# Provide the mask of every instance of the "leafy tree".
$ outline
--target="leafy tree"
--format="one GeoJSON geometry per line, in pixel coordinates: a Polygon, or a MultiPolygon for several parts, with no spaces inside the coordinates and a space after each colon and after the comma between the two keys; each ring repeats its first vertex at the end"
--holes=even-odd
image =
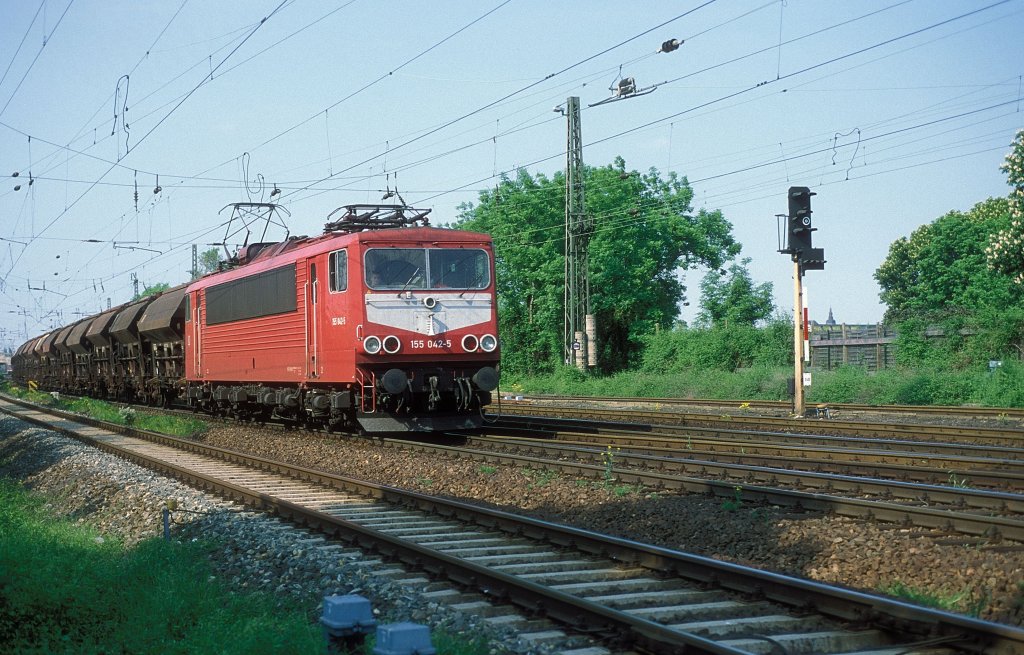
{"type": "Polygon", "coordinates": [[[994,234],[986,251],[989,265],[995,270],[1012,277],[1017,284],[1024,284],[1024,128],[1016,133],[1011,152],[1006,155],[1004,164],[1000,167],[1007,175],[1007,183],[1012,187],[1008,198],[1010,221],[1010,225],[994,234]]]}
{"type": "Polygon", "coordinates": [[[590,246],[590,276],[592,308],[597,320],[599,360],[606,371],[620,370],[638,363],[643,351],[643,337],[656,329],[669,329],[675,321],[687,290],[677,273],[700,265],[717,268],[741,250],[731,234],[731,226],[719,211],[691,210],[693,192],[687,181],[671,171],[664,180],[653,167],[645,175],[626,171],[624,160],[620,157],[611,165],[587,170],[587,209],[595,218],[595,231],[590,246]]]}
{"type": "Polygon", "coordinates": [[[145,287],[142,292],[135,296],[132,300],[137,300],[141,298],[162,293],[170,288],[170,283],[157,283],[153,285],[145,287]]]}
{"type": "Polygon", "coordinates": [[[220,265],[220,251],[214,247],[199,254],[198,263],[199,269],[195,277],[197,278],[203,275],[217,271],[220,265]]]}
{"type": "Polygon", "coordinates": [[[953,211],[892,244],[887,258],[874,274],[882,289],[880,296],[887,305],[886,321],[895,324],[900,335],[897,344],[897,361],[909,365],[946,366],[963,367],[1021,351],[1024,341],[1024,288],[1006,275],[989,267],[985,249],[991,236],[1010,226],[1010,206],[1005,198],[996,198],[979,203],[967,212],[953,211]],[[941,328],[941,338],[929,337],[929,331],[936,327],[941,328]]]}
{"type": "Polygon", "coordinates": [[[701,311],[698,315],[698,322],[704,326],[753,326],[770,318],[775,310],[773,299],[773,284],[765,283],[755,286],[747,268],[751,259],[745,258],[739,262],[734,262],[727,270],[711,271],[701,281],[701,311]]]}
{"type": "MultiPolygon", "coordinates": [[[[731,234],[731,226],[719,212],[692,211],[692,191],[687,182],[671,172],[665,180],[653,169],[646,174],[626,170],[624,160],[618,158],[611,166],[584,168],[588,213],[593,217],[595,228],[590,240],[590,289],[592,310],[597,319],[599,360],[604,371],[620,370],[640,360],[644,336],[657,328],[669,329],[687,292],[677,273],[701,264],[716,268],[740,251],[731,234]]],[[[556,173],[552,178],[520,170],[515,179],[504,178],[495,189],[481,192],[477,205],[464,205],[456,227],[490,233],[495,241],[498,274],[499,313],[504,349],[504,365],[513,370],[530,374],[552,372],[563,360],[564,278],[564,174],[556,173]]]]}
{"type": "Polygon", "coordinates": [[[495,243],[499,318],[503,348],[503,364],[511,370],[530,373],[549,372],[562,356],[563,288],[558,282],[564,272],[564,260],[561,248],[565,213],[559,209],[564,202],[564,183],[558,178],[551,180],[539,173],[536,178],[521,169],[515,179],[503,178],[495,189],[481,192],[478,206],[463,205],[458,228],[490,233],[495,243]]]}
{"type": "Polygon", "coordinates": [[[952,316],[972,315],[980,307],[1007,307],[1019,304],[1024,296],[1022,289],[1012,284],[1011,279],[987,267],[985,249],[989,236],[1009,225],[1009,208],[1006,199],[996,198],[979,203],[967,212],[953,211],[915,230],[909,238],[901,238],[890,246],[889,255],[874,275],[881,288],[880,298],[887,306],[886,321],[895,323],[914,317],[938,322],[952,316]]]}

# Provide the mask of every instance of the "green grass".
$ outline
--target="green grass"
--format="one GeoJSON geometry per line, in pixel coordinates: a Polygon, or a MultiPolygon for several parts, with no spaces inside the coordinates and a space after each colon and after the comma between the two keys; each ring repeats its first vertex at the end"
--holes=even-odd
{"type": "MultiPolygon", "coordinates": [[[[1005,360],[1003,366],[993,374],[986,369],[910,369],[896,368],[875,372],[851,366],[828,371],[812,369],[813,385],[805,390],[807,403],[860,403],[874,405],[907,404],[928,405],[975,405],[993,407],[1024,407],[1024,364],[1005,360]]],[[[502,393],[546,394],[580,396],[620,396],[644,398],[679,398],[745,400],[788,400],[787,385],[793,374],[792,367],[755,367],[731,371],[712,369],[692,369],[675,372],[626,371],[611,375],[587,374],[565,368],[547,376],[524,376],[503,372],[502,393]]]]}
{"type": "Polygon", "coordinates": [[[977,617],[983,609],[987,606],[989,599],[986,593],[975,594],[972,590],[963,590],[952,593],[935,593],[923,591],[906,585],[899,581],[878,588],[880,592],[912,603],[927,607],[966,614],[977,617]]]}
{"type": "MultiPolygon", "coordinates": [[[[207,556],[219,548],[216,544],[166,542],[155,538],[128,549],[111,539],[103,539],[91,528],[55,518],[46,510],[46,499],[27,492],[12,480],[0,479],[0,653],[36,654],[65,653],[131,653],[139,655],[173,653],[232,655],[268,654],[322,654],[326,646],[314,607],[303,607],[298,601],[259,592],[234,593],[216,581],[207,556]]],[[[431,640],[438,652],[454,655],[485,655],[491,651],[484,637],[467,637],[436,629],[431,640]]],[[[370,654],[374,640],[372,635],[358,652],[370,654]]]]}
{"type": "Polygon", "coordinates": [[[319,653],[324,648],[320,628],[309,620],[303,607],[279,607],[281,600],[262,594],[233,595],[213,581],[202,546],[150,540],[128,550],[113,540],[99,540],[95,532],[52,517],[44,509],[44,500],[28,494],[10,480],[0,480],[0,634],[4,635],[0,651],[15,653],[240,653],[319,653]]]}
{"type": "Polygon", "coordinates": [[[5,381],[0,386],[0,391],[8,395],[23,399],[36,404],[43,405],[52,405],[55,400],[51,394],[39,391],[32,391],[19,386],[10,381],[5,381]]]}
{"type": "Polygon", "coordinates": [[[47,393],[27,390],[6,382],[0,389],[4,393],[27,400],[34,403],[84,415],[94,419],[137,428],[174,436],[193,437],[201,434],[209,428],[208,424],[204,421],[193,418],[184,418],[146,412],[143,408],[129,407],[91,398],[66,396],[56,393],[47,393]]]}
{"type": "Polygon", "coordinates": [[[559,477],[558,471],[544,469],[536,469],[527,467],[522,469],[523,475],[531,481],[527,483],[527,488],[537,488],[546,486],[559,477]]]}

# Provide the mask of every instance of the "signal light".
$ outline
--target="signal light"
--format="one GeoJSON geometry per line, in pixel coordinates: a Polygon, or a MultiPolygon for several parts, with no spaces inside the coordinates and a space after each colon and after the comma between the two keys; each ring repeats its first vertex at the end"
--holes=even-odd
{"type": "Polygon", "coordinates": [[[788,196],[789,211],[788,215],[789,251],[796,259],[801,260],[810,255],[812,248],[812,233],[815,229],[812,225],[811,197],[816,194],[807,187],[790,187],[788,196]]]}

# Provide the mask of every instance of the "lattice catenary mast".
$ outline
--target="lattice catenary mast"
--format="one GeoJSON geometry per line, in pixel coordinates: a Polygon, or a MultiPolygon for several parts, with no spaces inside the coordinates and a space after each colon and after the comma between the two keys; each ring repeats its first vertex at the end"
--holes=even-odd
{"type": "Polygon", "coordinates": [[[593,219],[587,215],[585,208],[580,110],[579,97],[568,97],[565,112],[567,119],[566,199],[565,230],[564,353],[566,363],[582,369],[596,365],[595,321],[590,309],[589,270],[588,257],[590,235],[593,231],[593,219]]]}

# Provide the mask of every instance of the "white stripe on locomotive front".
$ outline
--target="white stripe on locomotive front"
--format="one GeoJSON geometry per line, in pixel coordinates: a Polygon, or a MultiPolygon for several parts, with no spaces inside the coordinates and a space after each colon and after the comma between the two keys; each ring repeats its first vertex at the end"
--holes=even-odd
{"type": "Polygon", "coordinates": [[[465,293],[460,297],[454,294],[436,295],[420,291],[399,297],[395,291],[381,293],[369,292],[365,294],[366,322],[431,336],[487,323],[492,315],[492,299],[488,293],[465,293]],[[431,309],[427,308],[423,301],[427,296],[436,299],[436,305],[431,309]]]}

